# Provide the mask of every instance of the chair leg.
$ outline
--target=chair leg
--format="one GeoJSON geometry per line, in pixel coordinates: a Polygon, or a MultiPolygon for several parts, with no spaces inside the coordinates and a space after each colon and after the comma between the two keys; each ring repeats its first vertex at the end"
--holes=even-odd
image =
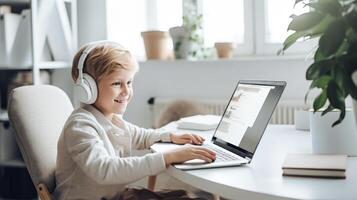
{"type": "Polygon", "coordinates": [[[52,199],[49,191],[48,190],[47,186],[45,184],[41,183],[38,186],[37,184],[37,188],[36,188],[38,192],[39,196],[41,200],[50,200],[52,199]]]}
{"type": "Polygon", "coordinates": [[[156,180],[157,176],[149,176],[148,179],[148,183],[147,188],[152,191],[156,190],[155,189],[156,180]]]}
{"type": "Polygon", "coordinates": [[[220,196],[216,194],[213,194],[213,200],[220,200],[220,196]]]}

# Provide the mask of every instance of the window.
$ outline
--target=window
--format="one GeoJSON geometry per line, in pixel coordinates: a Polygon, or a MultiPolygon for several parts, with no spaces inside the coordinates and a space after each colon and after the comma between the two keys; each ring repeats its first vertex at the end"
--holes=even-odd
{"type": "Polygon", "coordinates": [[[108,39],[114,41],[118,42],[123,45],[127,48],[131,50],[134,54],[139,56],[143,56],[145,52],[143,43],[141,40],[140,32],[147,29],[148,24],[147,19],[147,6],[146,1],[135,1],[115,0],[107,1],[107,29],[108,39]]]}
{"type": "Polygon", "coordinates": [[[298,15],[308,11],[308,7],[303,7],[299,4],[294,8],[294,1],[280,0],[265,0],[265,22],[266,26],[265,31],[265,41],[269,43],[282,43],[287,36],[291,34],[287,32],[287,28],[291,20],[290,16],[293,14],[298,15]]]}
{"type": "MultiPolygon", "coordinates": [[[[294,7],[295,0],[266,0],[262,1],[256,0],[253,8],[255,12],[255,30],[256,54],[261,55],[270,55],[275,53],[282,47],[281,45],[284,41],[286,37],[292,33],[291,31],[287,31],[288,24],[293,20],[290,17],[292,14],[299,15],[309,10],[300,4],[299,4],[294,7]]],[[[287,54],[302,54],[307,52],[314,48],[314,42],[308,41],[310,42],[299,42],[287,50],[287,54]]]]}
{"type": "MultiPolygon", "coordinates": [[[[190,0],[197,1],[197,11],[203,15],[203,23],[205,47],[213,47],[215,42],[235,42],[237,45],[236,51],[237,55],[276,55],[276,53],[282,46],[281,44],[290,33],[287,32],[288,23],[292,20],[288,17],[293,13],[298,15],[308,10],[302,6],[293,8],[295,0],[209,0],[205,1],[201,0],[190,0]]],[[[182,26],[182,17],[185,12],[182,5],[184,0],[149,0],[143,1],[107,0],[108,39],[120,42],[125,46],[132,50],[135,55],[144,58],[145,53],[142,39],[140,33],[147,30],[159,30],[168,31],[169,27],[182,26]]],[[[292,46],[286,53],[305,53],[313,48],[313,43],[301,42],[292,46]]]]}
{"type": "Polygon", "coordinates": [[[202,7],[203,21],[205,44],[208,46],[213,46],[215,42],[235,42],[240,44],[244,44],[244,28],[245,30],[244,21],[244,4],[243,0],[211,0],[203,2],[202,7]]]}

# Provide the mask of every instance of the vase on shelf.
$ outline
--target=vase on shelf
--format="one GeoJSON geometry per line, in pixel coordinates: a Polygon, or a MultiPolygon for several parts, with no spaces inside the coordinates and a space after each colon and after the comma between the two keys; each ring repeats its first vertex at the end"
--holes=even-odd
{"type": "Polygon", "coordinates": [[[172,55],[170,48],[169,34],[167,32],[163,31],[144,31],[146,32],[141,32],[141,35],[143,39],[147,58],[148,60],[152,59],[161,60],[166,60],[171,59],[172,55]]]}
{"type": "Polygon", "coordinates": [[[233,57],[235,46],[235,44],[231,42],[217,42],[216,41],[215,46],[217,52],[218,58],[223,59],[229,59],[233,57]]]}

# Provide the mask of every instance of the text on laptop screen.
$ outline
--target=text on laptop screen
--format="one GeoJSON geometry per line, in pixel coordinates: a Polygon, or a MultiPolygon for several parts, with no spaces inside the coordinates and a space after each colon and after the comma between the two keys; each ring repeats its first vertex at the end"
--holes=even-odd
{"type": "Polygon", "coordinates": [[[255,150],[266,127],[284,88],[284,86],[276,85],[272,85],[264,84],[266,85],[255,84],[239,83],[234,93],[216,130],[214,137],[218,142],[231,144],[250,153],[254,153],[255,150]]]}

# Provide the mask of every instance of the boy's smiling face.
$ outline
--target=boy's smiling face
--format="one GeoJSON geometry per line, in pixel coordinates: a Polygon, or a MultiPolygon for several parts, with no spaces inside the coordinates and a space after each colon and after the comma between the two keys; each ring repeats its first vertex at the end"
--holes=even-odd
{"type": "Polygon", "coordinates": [[[94,105],[98,109],[102,112],[105,117],[111,120],[114,114],[122,114],[125,112],[127,105],[130,101],[132,97],[133,93],[132,83],[135,74],[135,70],[129,70],[121,68],[103,77],[97,82],[98,90],[98,97],[94,105]]]}

